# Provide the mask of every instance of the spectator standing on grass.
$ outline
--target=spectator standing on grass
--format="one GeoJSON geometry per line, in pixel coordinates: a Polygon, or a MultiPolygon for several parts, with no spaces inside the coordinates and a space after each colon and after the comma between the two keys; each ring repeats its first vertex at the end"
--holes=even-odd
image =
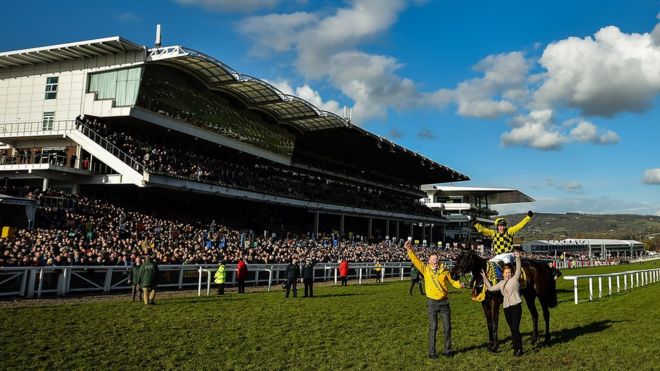
{"type": "Polygon", "coordinates": [[[128,282],[130,286],[131,284],[132,290],[132,301],[135,301],[137,295],[138,300],[142,300],[142,296],[141,289],[138,283],[139,271],[141,264],[141,257],[137,256],[134,261],[129,270],[128,275],[128,282]]]}
{"type": "Polygon", "coordinates": [[[293,287],[293,298],[297,297],[297,282],[300,277],[300,268],[296,259],[292,259],[287,266],[286,271],[287,282],[286,283],[286,298],[288,298],[290,293],[291,288],[293,287]]]}
{"type": "Polygon", "coordinates": [[[314,265],[315,267],[316,262],[312,260],[308,258],[303,266],[302,272],[304,285],[304,297],[313,297],[314,270],[314,265]]]}
{"type": "Polygon", "coordinates": [[[144,262],[138,272],[138,285],[142,288],[143,294],[143,300],[146,305],[155,305],[155,297],[158,281],[159,271],[158,266],[154,260],[153,262],[149,255],[146,255],[144,262]]]}
{"type": "Polygon", "coordinates": [[[510,264],[505,265],[503,275],[504,279],[493,286],[482,269],[481,273],[483,280],[489,291],[501,291],[504,299],[503,304],[504,312],[506,320],[510,328],[513,345],[513,353],[517,358],[523,354],[521,335],[519,329],[522,312],[521,299],[519,292],[520,288],[519,280],[521,272],[521,260],[519,251],[514,251],[515,261],[515,272],[512,276],[512,268],[510,264]]]}
{"type": "Polygon", "coordinates": [[[237,270],[236,277],[238,288],[238,293],[245,293],[245,281],[247,277],[248,271],[247,265],[246,264],[244,260],[244,258],[239,258],[239,260],[237,266],[237,270]]]}
{"type": "Polygon", "coordinates": [[[429,331],[428,335],[429,347],[429,358],[437,358],[436,349],[437,317],[439,313],[442,318],[444,334],[444,350],[443,354],[447,357],[453,356],[451,337],[451,314],[447,288],[449,283],[456,288],[463,288],[464,286],[458,281],[452,279],[449,272],[444,265],[438,263],[438,256],[434,254],[429,256],[428,264],[424,264],[413,252],[411,241],[406,241],[404,246],[411,261],[418,271],[422,272],[424,277],[427,300],[427,307],[429,322],[429,331]]]}
{"type": "Polygon", "coordinates": [[[373,269],[376,277],[376,283],[377,283],[381,282],[381,278],[382,264],[381,265],[379,261],[376,261],[373,269]]]}
{"type": "Polygon", "coordinates": [[[224,293],[224,286],[226,278],[225,265],[224,260],[220,260],[218,268],[214,276],[214,281],[215,283],[218,287],[218,295],[223,295],[224,293]]]}
{"type": "Polygon", "coordinates": [[[348,277],[349,267],[347,260],[344,258],[342,258],[339,264],[338,270],[341,281],[341,286],[347,286],[348,277]]]}
{"type": "Polygon", "coordinates": [[[411,284],[409,291],[409,295],[413,296],[412,295],[412,292],[415,285],[418,285],[420,292],[421,295],[425,295],[424,294],[422,286],[422,282],[424,278],[414,265],[413,265],[410,272],[411,284]]]}

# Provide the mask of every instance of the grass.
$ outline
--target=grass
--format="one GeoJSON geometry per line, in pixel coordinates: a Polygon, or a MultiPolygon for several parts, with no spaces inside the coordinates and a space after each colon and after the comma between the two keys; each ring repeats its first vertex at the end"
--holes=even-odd
{"type": "MultiPolygon", "coordinates": [[[[560,304],[552,312],[552,345],[548,347],[530,346],[531,321],[527,309],[523,310],[522,331],[526,354],[520,358],[512,358],[509,331],[502,314],[499,333],[502,343],[498,354],[486,352],[487,331],[480,305],[471,302],[468,291],[451,293],[453,340],[456,356],[450,359],[428,360],[427,355],[427,323],[425,300],[418,292],[408,296],[408,281],[343,287],[317,287],[314,299],[285,299],[282,290],[206,297],[184,296],[157,299],[158,305],[149,307],[128,301],[128,295],[98,300],[7,304],[0,308],[0,369],[149,368],[190,369],[436,369],[441,366],[456,369],[631,369],[646,370],[660,368],[660,282],[592,302],[573,303],[572,282],[559,279],[558,284],[560,304]]],[[[654,267],[652,263],[625,267],[576,269],[564,274],[582,274],[654,267]]],[[[442,347],[441,331],[438,336],[438,350],[442,347]]]]}

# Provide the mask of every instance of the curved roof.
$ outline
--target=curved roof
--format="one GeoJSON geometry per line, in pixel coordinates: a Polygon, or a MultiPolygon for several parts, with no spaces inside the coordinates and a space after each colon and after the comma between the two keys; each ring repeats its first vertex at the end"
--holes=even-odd
{"type": "Polygon", "coordinates": [[[332,158],[336,163],[352,164],[367,169],[375,170],[383,174],[389,173],[400,179],[405,179],[418,184],[438,182],[469,181],[469,177],[352,124],[348,120],[328,111],[321,110],[305,100],[295,96],[284,93],[266,81],[241,73],[210,56],[197,51],[179,46],[148,49],[147,62],[161,62],[183,69],[197,76],[210,89],[225,92],[237,98],[249,108],[265,112],[281,124],[294,127],[302,133],[295,144],[304,152],[317,154],[321,157],[332,158]],[[335,143],[341,143],[343,153],[337,153],[335,143]],[[378,171],[374,166],[383,168],[378,171]]]}

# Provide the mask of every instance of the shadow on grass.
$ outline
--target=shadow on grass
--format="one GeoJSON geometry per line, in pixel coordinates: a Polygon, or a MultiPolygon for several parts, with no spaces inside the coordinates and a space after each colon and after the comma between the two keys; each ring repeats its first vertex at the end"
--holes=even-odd
{"type": "Polygon", "coordinates": [[[361,296],[370,295],[369,293],[335,293],[337,294],[332,294],[316,295],[312,298],[317,298],[321,299],[326,298],[340,297],[353,296],[357,296],[357,295],[361,296]]]}
{"type": "Polygon", "coordinates": [[[573,328],[563,329],[558,332],[551,332],[551,345],[570,342],[580,336],[601,332],[607,330],[615,323],[628,322],[624,320],[602,320],[583,325],[581,325],[573,328]]]}

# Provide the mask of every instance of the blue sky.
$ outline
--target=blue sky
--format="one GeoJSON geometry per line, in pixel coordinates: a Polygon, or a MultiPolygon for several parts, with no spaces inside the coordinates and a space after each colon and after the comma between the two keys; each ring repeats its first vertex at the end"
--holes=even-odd
{"type": "Polygon", "coordinates": [[[517,188],[536,199],[536,203],[500,207],[502,213],[530,209],[543,212],[627,213],[660,215],[660,0],[584,1],[447,1],[359,0],[345,1],[263,0],[193,0],[119,1],[110,2],[70,1],[27,1],[6,3],[0,16],[5,32],[0,34],[0,47],[3,51],[117,35],[145,45],[153,45],[155,23],[163,24],[163,45],[183,45],[209,54],[241,72],[267,80],[285,92],[299,95],[321,108],[341,113],[344,106],[352,107],[353,122],[470,176],[473,181],[461,185],[517,188]]]}

